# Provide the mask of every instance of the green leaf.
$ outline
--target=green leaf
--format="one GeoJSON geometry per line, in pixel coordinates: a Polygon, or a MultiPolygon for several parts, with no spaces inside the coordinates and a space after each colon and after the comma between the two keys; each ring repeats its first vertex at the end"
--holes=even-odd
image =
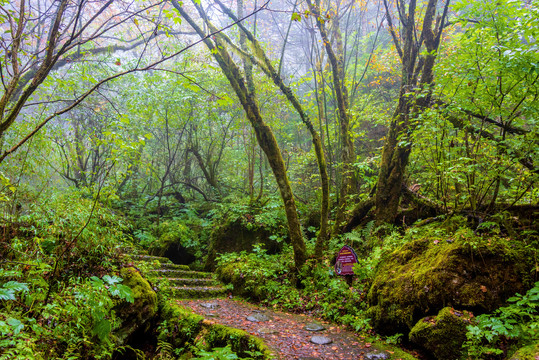
{"type": "Polygon", "coordinates": [[[300,22],[301,20],[301,15],[298,13],[294,13],[296,12],[292,13],[291,19],[292,21],[296,21],[300,22]]]}
{"type": "Polygon", "coordinates": [[[110,321],[106,319],[100,319],[95,325],[92,331],[94,335],[97,335],[100,340],[103,341],[107,339],[112,329],[110,321]]]}
{"type": "Polygon", "coordinates": [[[16,300],[14,291],[10,289],[6,289],[0,288],[0,300],[16,300]]]}
{"type": "Polygon", "coordinates": [[[29,291],[28,285],[26,283],[22,283],[15,281],[9,281],[3,285],[3,288],[13,290],[14,292],[18,292],[22,291],[27,292],[29,291]]]}
{"type": "Polygon", "coordinates": [[[117,276],[113,275],[113,276],[106,275],[102,277],[103,281],[109,285],[113,285],[121,282],[123,279],[117,276]]]}
{"type": "Polygon", "coordinates": [[[20,332],[24,327],[24,325],[20,320],[12,318],[8,318],[7,322],[13,329],[13,334],[16,335],[20,333],[20,332]]]}
{"type": "Polygon", "coordinates": [[[128,302],[133,303],[134,301],[134,297],[131,288],[125,285],[119,284],[118,284],[113,287],[109,289],[111,295],[116,296],[128,302]]]}

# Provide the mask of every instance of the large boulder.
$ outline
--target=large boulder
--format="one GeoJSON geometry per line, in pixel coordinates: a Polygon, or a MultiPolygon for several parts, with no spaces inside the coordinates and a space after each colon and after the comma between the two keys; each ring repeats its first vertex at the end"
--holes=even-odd
{"type": "Polygon", "coordinates": [[[157,231],[159,235],[158,241],[152,243],[149,249],[150,254],[169,258],[173,263],[177,264],[190,265],[197,259],[196,252],[197,247],[194,245],[198,243],[198,236],[193,229],[178,221],[165,221],[158,226],[157,231]]]}
{"type": "Polygon", "coordinates": [[[462,345],[466,339],[467,326],[471,323],[471,314],[466,311],[459,311],[449,307],[445,307],[434,317],[426,317],[420,320],[412,329],[409,335],[409,340],[425,349],[437,359],[446,360],[456,360],[462,358],[462,345]]]}
{"type": "Polygon", "coordinates": [[[116,315],[121,319],[122,323],[121,327],[116,334],[121,343],[131,336],[135,331],[140,332],[146,332],[150,326],[152,321],[157,313],[158,309],[158,302],[157,295],[149,284],[134,267],[126,267],[121,269],[120,276],[123,280],[122,284],[128,286],[133,291],[134,303],[122,302],[115,307],[116,315]]]}
{"type": "Polygon", "coordinates": [[[253,217],[247,217],[247,220],[243,219],[238,219],[234,221],[225,221],[220,225],[216,226],[210,237],[210,246],[204,267],[206,271],[215,271],[215,260],[218,254],[246,251],[251,252],[255,245],[259,245],[263,248],[270,254],[278,253],[282,249],[282,245],[263,224],[256,224],[253,217]]]}
{"type": "Polygon", "coordinates": [[[532,266],[531,258],[528,251],[519,243],[510,239],[495,237],[479,237],[465,229],[448,236],[421,238],[411,241],[383,258],[375,276],[367,297],[370,307],[367,312],[376,330],[384,334],[406,333],[423,317],[436,315],[444,306],[471,311],[478,314],[492,311],[502,305],[506,299],[518,292],[523,293],[531,286],[530,270],[532,266]]]}

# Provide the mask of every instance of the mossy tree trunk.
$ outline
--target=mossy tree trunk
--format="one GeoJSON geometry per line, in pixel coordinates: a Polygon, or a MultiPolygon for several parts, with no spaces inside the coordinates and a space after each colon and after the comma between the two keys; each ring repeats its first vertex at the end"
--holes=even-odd
{"type": "Polygon", "coordinates": [[[306,250],[293,193],[287,176],[285,164],[278,144],[271,129],[264,121],[257,103],[255,94],[249,90],[248,85],[238,66],[228,52],[222,36],[208,19],[203,9],[196,1],[192,1],[193,5],[204,20],[209,31],[215,35],[210,38],[176,0],[172,0],[172,4],[203,40],[224,73],[240,101],[248,119],[253,127],[258,143],[266,155],[269,164],[274,174],[284,205],[288,224],[289,234],[294,253],[295,266],[298,270],[306,262],[306,250]]]}
{"type": "MultiPolygon", "coordinates": [[[[249,141],[250,144],[253,143],[247,151],[248,165],[248,177],[250,197],[251,201],[255,200],[254,199],[254,179],[255,157],[255,151],[254,138],[253,141],[249,141]]],[[[243,66],[245,75],[245,79],[247,84],[248,89],[251,93],[255,94],[255,88],[253,78],[253,64],[249,61],[243,57],[243,66]]],[[[239,32],[239,39],[240,47],[243,51],[247,51],[246,37],[244,32],[239,32]]],[[[237,0],[237,13],[239,18],[242,18],[244,13],[244,0],[237,0]]],[[[249,140],[254,137],[251,130],[249,130],[249,140]]],[[[261,179],[262,182],[262,176],[261,179]]]]}
{"type": "Polygon", "coordinates": [[[430,104],[433,80],[433,69],[449,4],[449,0],[444,3],[443,13],[436,16],[437,6],[437,0],[429,0],[425,7],[424,16],[421,26],[421,33],[418,37],[416,26],[416,0],[410,0],[407,9],[404,1],[399,3],[398,10],[400,25],[400,34],[397,32],[387,0],[384,0],[389,30],[391,34],[402,64],[402,77],[398,104],[393,116],[383,149],[375,196],[376,212],[376,218],[378,222],[393,222],[398,210],[404,173],[408,162],[412,147],[412,140],[411,136],[416,124],[417,115],[430,104]],[[419,55],[424,44],[425,55],[419,55]]]}
{"type": "MultiPolygon", "coordinates": [[[[250,41],[254,55],[249,55],[246,51],[245,40],[242,41],[240,36],[240,45],[243,52],[244,58],[248,58],[259,66],[262,71],[268,76],[281,91],[299,114],[302,121],[310,132],[314,146],[321,181],[322,195],[321,210],[320,229],[315,246],[315,258],[320,259],[324,250],[327,245],[328,235],[329,199],[329,178],[326,160],[321,138],[319,134],[316,130],[310,118],[304,110],[291,88],[285,84],[278,71],[274,67],[257,40],[254,36],[238,19],[221,1],[215,0],[221,8],[233,21],[237,22],[242,34],[250,41]]],[[[253,68],[250,68],[251,73],[253,68]]]]}

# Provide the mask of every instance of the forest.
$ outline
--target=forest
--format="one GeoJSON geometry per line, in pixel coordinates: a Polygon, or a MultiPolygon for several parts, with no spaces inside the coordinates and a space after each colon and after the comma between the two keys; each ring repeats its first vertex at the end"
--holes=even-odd
{"type": "Polygon", "coordinates": [[[0,0],[0,359],[307,359],[538,360],[539,352],[539,0],[0,0]],[[345,266],[353,275],[342,275],[340,256],[345,250],[355,258],[345,266]]]}

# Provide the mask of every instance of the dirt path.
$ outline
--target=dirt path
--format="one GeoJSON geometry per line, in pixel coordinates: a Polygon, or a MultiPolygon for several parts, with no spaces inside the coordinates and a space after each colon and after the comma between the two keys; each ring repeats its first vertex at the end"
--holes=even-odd
{"type": "Polygon", "coordinates": [[[304,315],[296,315],[268,310],[234,300],[226,299],[216,299],[214,300],[189,300],[177,301],[180,305],[191,308],[195,312],[212,321],[232,327],[244,330],[263,339],[269,347],[276,352],[281,360],[340,360],[379,359],[396,359],[387,351],[382,353],[353,333],[343,329],[304,315]],[[248,316],[252,315],[258,311],[267,316],[271,319],[263,322],[254,322],[246,320],[248,316]],[[313,336],[323,336],[331,339],[332,343],[325,345],[317,345],[310,341],[313,336]],[[316,332],[304,330],[305,325],[314,322],[321,324],[327,329],[316,332]],[[210,303],[219,305],[218,309],[207,309],[200,305],[210,303]]]}

